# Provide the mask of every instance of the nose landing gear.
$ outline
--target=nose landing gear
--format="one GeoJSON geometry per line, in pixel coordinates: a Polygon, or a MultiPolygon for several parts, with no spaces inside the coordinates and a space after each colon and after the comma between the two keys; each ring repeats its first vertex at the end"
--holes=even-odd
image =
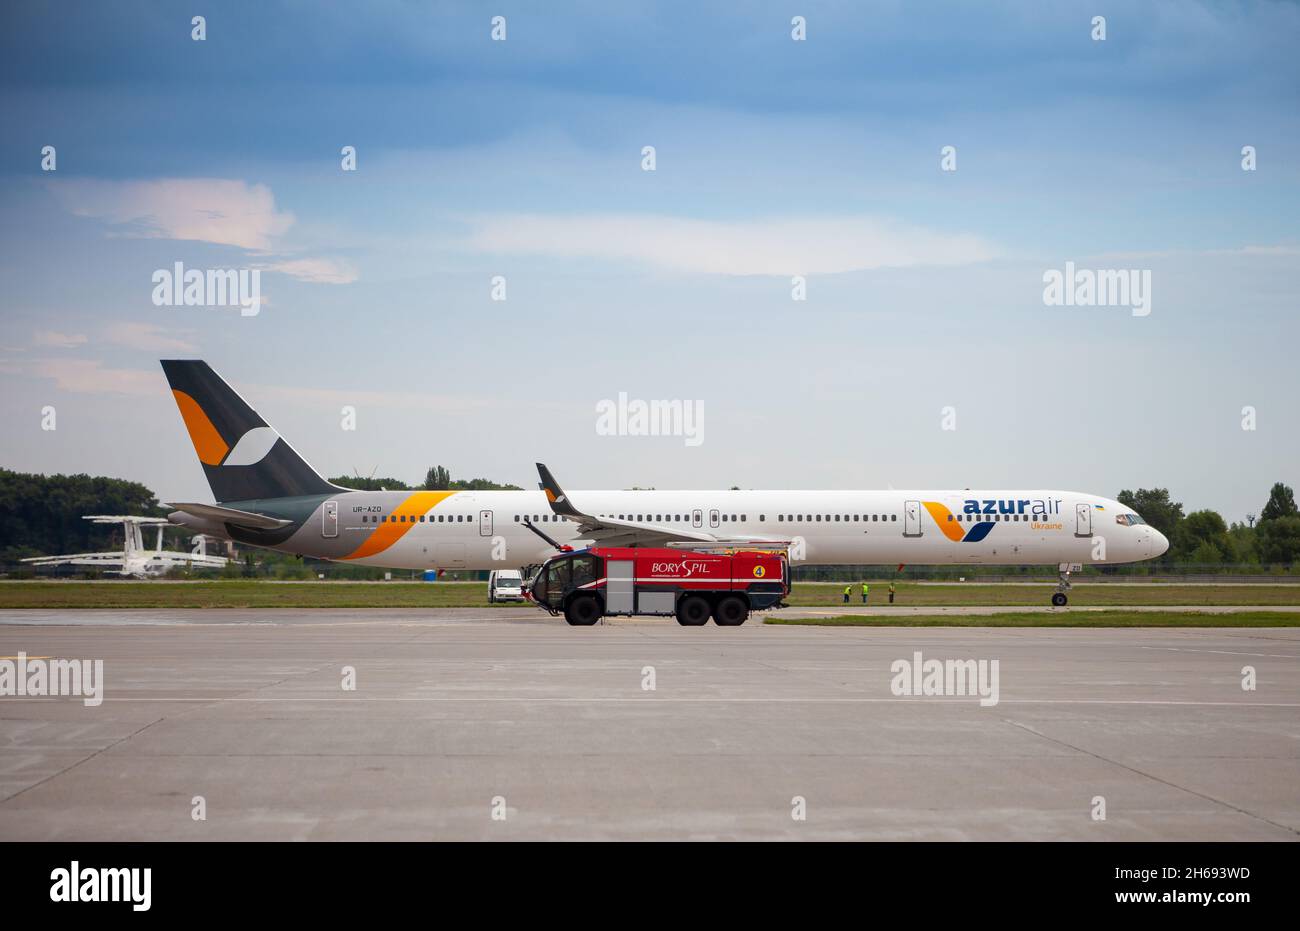
{"type": "Polygon", "coordinates": [[[1068,593],[1072,587],[1069,578],[1070,571],[1082,569],[1082,564],[1061,563],[1058,567],[1058,576],[1059,580],[1057,588],[1051,597],[1052,606],[1061,607],[1068,603],[1068,593]]]}

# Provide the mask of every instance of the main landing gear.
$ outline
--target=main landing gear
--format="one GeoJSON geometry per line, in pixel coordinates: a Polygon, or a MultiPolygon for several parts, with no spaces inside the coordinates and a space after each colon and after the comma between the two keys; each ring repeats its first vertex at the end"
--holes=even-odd
{"type": "Polygon", "coordinates": [[[1058,576],[1059,580],[1057,589],[1051,597],[1052,606],[1061,607],[1068,603],[1068,593],[1072,587],[1069,578],[1070,571],[1082,568],[1081,564],[1060,563],[1058,567],[1058,576]]]}

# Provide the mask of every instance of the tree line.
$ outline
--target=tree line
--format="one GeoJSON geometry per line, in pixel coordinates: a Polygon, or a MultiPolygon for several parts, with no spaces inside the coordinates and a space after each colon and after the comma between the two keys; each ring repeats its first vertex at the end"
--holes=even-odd
{"type": "Polygon", "coordinates": [[[399,479],[388,477],[381,478],[352,476],[341,476],[330,478],[329,482],[344,487],[359,490],[521,490],[520,486],[510,484],[500,484],[485,478],[475,478],[466,480],[452,479],[448,469],[439,464],[428,468],[423,484],[411,486],[399,479]]]}
{"type": "Polygon", "coordinates": [[[1173,501],[1167,488],[1123,490],[1116,499],[1137,513],[1169,539],[1171,548],[1159,561],[1167,565],[1292,565],[1300,560],[1300,517],[1292,489],[1279,481],[1273,485],[1258,515],[1248,514],[1245,521],[1228,523],[1215,510],[1203,509],[1184,514],[1182,503],[1173,501]]]}
{"type": "Polygon", "coordinates": [[[14,561],[27,556],[68,554],[120,548],[120,526],[100,525],[82,519],[84,515],[99,514],[163,517],[167,513],[151,490],[140,483],[102,476],[22,473],[0,469],[0,560],[14,561]]]}

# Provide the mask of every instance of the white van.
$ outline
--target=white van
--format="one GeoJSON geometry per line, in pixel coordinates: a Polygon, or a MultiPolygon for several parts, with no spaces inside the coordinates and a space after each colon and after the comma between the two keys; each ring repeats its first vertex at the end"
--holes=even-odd
{"type": "Polygon", "coordinates": [[[518,570],[494,570],[489,574],[488,587],[488,595],[489,603],[494,603],[506,601],[524,601],[522,589],[523,581],[521,574],[518,570]]]}

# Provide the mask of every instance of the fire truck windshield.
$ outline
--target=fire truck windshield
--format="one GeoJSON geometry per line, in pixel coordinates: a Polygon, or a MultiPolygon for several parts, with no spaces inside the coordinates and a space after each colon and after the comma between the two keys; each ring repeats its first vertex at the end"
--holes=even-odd
{"type": "Polygon", "coordinates": [[[550,592],[561,594],[569,588],[571,558],[561,558],[553,561],[548,567],[546,572],[547,588],[550,592]]]}
{"type": "Polygon", "coordinates": [[[599,576],[600,562],[598,557],[589,553],[579,553],[573,555],[554,558],[546,563],[539,572],[532,588],[532,593],[535,600],[550,607],[558,609],[562,606],[566,595],[575,589],[596,581],[599,576]]]}

